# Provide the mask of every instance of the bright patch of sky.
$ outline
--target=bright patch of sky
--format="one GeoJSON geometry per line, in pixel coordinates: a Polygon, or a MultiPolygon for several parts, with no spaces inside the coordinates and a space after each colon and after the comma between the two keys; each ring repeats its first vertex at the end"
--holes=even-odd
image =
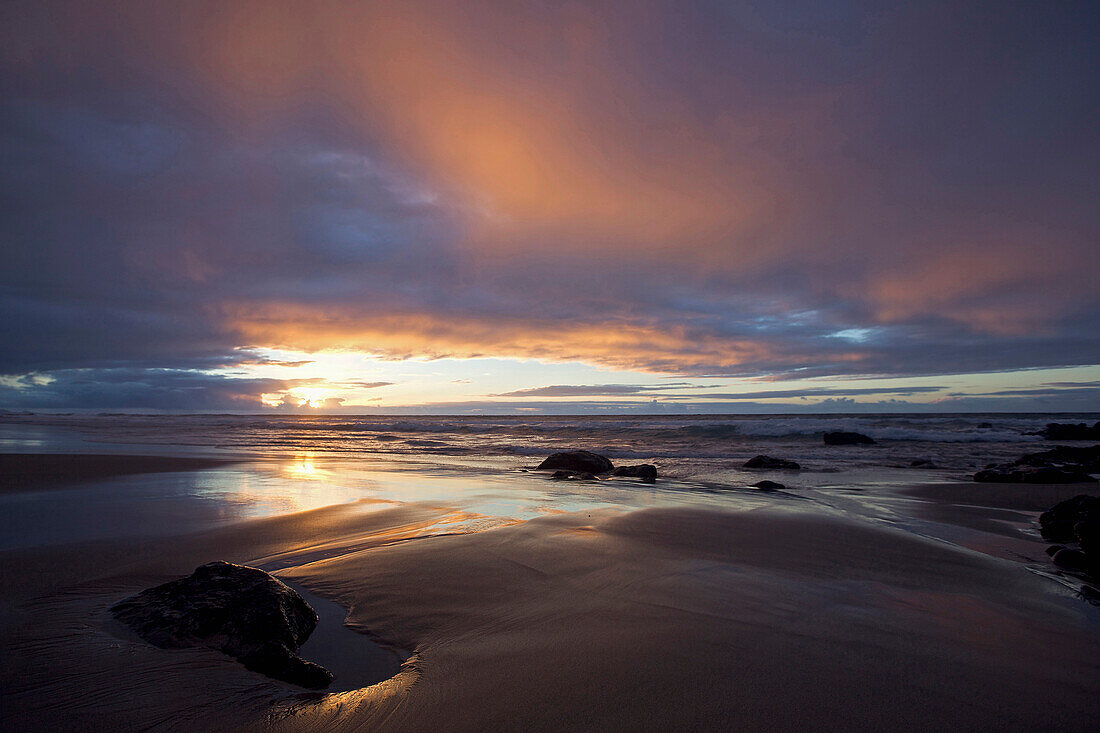
{"type": "MultiPolygon", "coordinates": [[[[505,411],[521,410],[524,402],[590,403],[594,399],[610,404],[637,404],[639,400],[663,403],[690,410],[692,405],[715,407],[724,403],[735,413],[742,393],[745,401],[762,402],[781,409],[783,405],[806,407],[832,397],[848,397],[866,405],[895,398],[918,404],[931,404],[961,396],[994,396],[1000,391],[1053,389],[1069,391],[1100,379],[1100,366],[957,375],[896,378],[839,378],[772,381],[715,377],[698,378],[607,369],[576,362],[565,363],[496,358],[388,360],[356,352],[322,352],[313,354],[260,349],[257,353],[267,362],[234,369],[232,374],[257,378],[310,381],[287,391],[295,401],[319,408],[334,397],[344,407],[381,408],[458,405],[468,402],[499,403],[505,411]],[[549,394],[538,389],[564,385],[575,386],[577,394],[549,394]],[[525,390],[535,391],[532,395],[509,394],[525,390]]],[[[264,395],[264,401],[270,405],[278,403],[278,395],[264,395]]]]}

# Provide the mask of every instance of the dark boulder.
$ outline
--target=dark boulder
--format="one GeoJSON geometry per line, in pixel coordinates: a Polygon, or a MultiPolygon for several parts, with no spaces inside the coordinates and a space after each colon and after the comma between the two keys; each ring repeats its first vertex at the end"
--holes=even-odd
{"type": "Polygon", "coordinates": [[[1080,523],[1092,520],[1100,519],[1100,497],[1091,496],[1082,494],[1059,503],[1039,516],[1039,522],[1042,535],[1049,540],[1059,542],[1069,542],[1075,539],[1075,526],[1080,523]]]}
{"type": "Polygon", "coordinates": [[[554,470],[558,469],[599,474],[611,472],[614,467],[611,461],[605,457],[585,450],[553,453],[536,468],[540,470],[554,470]]]}
{"type": "Polygon", "coordinates": [[[979,482],[1004,483],[1058,484],[1077,483],[1097,483],[1096,479],[1084,472],[1075,468],[1066,468],[1050,466],[993,466],[974,473],[974,481],[979,482]]]}
{"type": "Polygon", "coordinates": [[[757,455],[743,464],[743,468],[750,469],[792,470],[798,470],[802,467],[796,462],[785,459],[774,458],[764,455],[757,455]]]}
{"type": "Polygon", "coordinates": [[[1100,560],[1100,513],[1094,512],[1089,517],[1077,522],[1073,528],[1073,533],[1081,548],[1092,558],[1100,560]]]}
{"type": "Polygon", "coordinates": [[[774,491],[783,490],[787,487],[781,483],[768,480],[763,480],[752,485],[752,486],[762,491],[774,491]]]}
{"type": "Polygon", "coordinates": [[[833,432],[826,432],[823,437],[825,445],[842,445],[875,444],[874,440],[868,436],[854,432],[835,431],[833,432]]]}
{"type": "Polygon", "coordinates": [[[611,473],[614,476],[639,478],[644,482],[654,482],[658,476],[657,468],[651,464],[640,464],[632,466],[622,466],[614,468],[611,473]]]}
{"type": "Polygon", "coordinates": [[[1049,440],[1100,440],[1100,421],[1091,426],[1084,423],[1072,424],[1049,423],[1038,434],[1049,440]]]}
{"type": "Polygon", "coordinates": [[[327,688],[333,677],[325,668],[299,658],[296,653],[317,625],[318,615],[297,592],[262,570],[218,561],[199,566],[192,575],[148,589],[111,607],[114,617],[128,626],[149,643],[162,648],[206,647],[220,651],[239,660],[249,669],[277,679],[311,689],[327,688]]]}
{"type": "Polygon", "coordinates": [[[1062,568],[1076,572],[1088,572],[1090,568],[1089,558],[1081,550],[1069,549],[1061,549],[1053,555],[1052,559],[1055,564],[1062,568]]]}
{"type": "Polygon", "coordinates": [[[326,668],[303,659],[279,642],[269,641],[262,644],[238,659],[247,669],[309,689],[324,689],[332,683],[333,675],[326,668]]]}

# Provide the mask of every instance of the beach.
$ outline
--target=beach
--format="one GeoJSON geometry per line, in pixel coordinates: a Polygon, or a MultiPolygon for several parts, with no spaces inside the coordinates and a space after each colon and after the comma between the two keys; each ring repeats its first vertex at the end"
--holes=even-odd
{"type": "MultiPolygon", "coordinates": [[[[83,453],[7,455],[0,465],[25,475],[48,454],[67,465],[64,479],[7,490],[2,499],[13,527],[0,554],[3,727],[8,730],[539,730],[904,729],[1093,729],[1100,683],[1100,608],[1080,596],[1081,582],[1052,566],[1034,524],[1039,511],[1090,487],[1075,485],[1017,487],[964,482],[948,471],[889,468],[784,475],[788,490],[764,493],[730,481],[722,488],[709,479],[551,481],[526,457],[416,461],[408,456],[262,450],[184,459],[164,447],[135,442],[108,460],[89,439],[83,453]],[[373,684],[334,692],[308,692],[254,673],[214,650],[158,650],[112,620],[109,609],[115,602],[216,559],[266,570],[347,612],[343,627],[324,620],[315,633],[378,656],[373,684]],[[32,522],[55,524],[65,541],[32,522]],[[127,506],[127,521],[108,522],[127,506]]],[[[52,444],[67,450],[78,443],[58,438],[52,444]]]]}

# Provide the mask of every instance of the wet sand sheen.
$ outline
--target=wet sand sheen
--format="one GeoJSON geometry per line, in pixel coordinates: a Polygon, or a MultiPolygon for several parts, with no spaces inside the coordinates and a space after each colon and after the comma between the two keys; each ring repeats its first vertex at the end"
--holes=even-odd
{"type": "Polygon", "coordinates": [[[1100,686],[1100,640],[1095,609],[1016,563],[886,527],[882,523],[821,512],[812,502],[776,500],[768,509],[748,511],[663,507],[635,511],[618,508],[556,514],[506,525],[479,524],[477,514],[433,503],[358,502],[241,523],[167,539],[135,538],[0,553],[0,595],[7,605],[1,676],[5,728],[110,729],[127,728],[331,730],[548,729],[801,729],[827,724],[831,729],[906,728],[1090,729],[1100,686]],[[107,634],[100,622],[107,607],[137,590],[189,572],[212,558],[264,567],[328,600],[341,623],[346,608],[349,626],[417,655],[394,679],[365,689],[318,696],[302,694],[248,671],[221,655],[203,650],[166,651],[107,634]]]}

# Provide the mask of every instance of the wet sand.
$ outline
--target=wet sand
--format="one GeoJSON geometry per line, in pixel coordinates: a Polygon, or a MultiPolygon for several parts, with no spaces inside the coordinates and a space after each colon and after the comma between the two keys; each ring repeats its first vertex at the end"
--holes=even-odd
{"type": "MultiPolygon", "coordinates": [[[[4,660],[0,674],[4,729],[112,730],[157,727],[186,730],[642,730],[1093,729],[1100,691],[1100,611],[1026,563],[892,527],[877,519],[821,512],[813,502],[782,499],[744,511],[696,507],[604,508],[511,521],[436,502],[357,501],[165,538],[134,538],[0,552],[4,660]],[[364,689],[324,695],[306,694],[249,672],[224,656],[204,650],[162,650],[112,632],[105,611],[115,601],[214,558],[263,567],[349,609],[348,626],[413,655],[396,678],[364,689]]],[[[925,497],[916,486],[897,500],[904,506],[983,509],[978,496],[925,497]]],[[[1040,555],[1044,544],[1027,536],[1028,510],[1005,512],[987,501],[988,521],[1011,528],[1040,555]]],[[[995,535],[959,524],[975,546],[995,535]]]]}
{"type": "Polygon", "coordinates": [[[229,465],[237,461],[228,459],[175,456],[112,455],[90,454],[10,454],[0,453],[0,492],[24,491],[29,488],[66,487],[79,483],[120,476],[153,473],[192,471],[229,465]]]}

